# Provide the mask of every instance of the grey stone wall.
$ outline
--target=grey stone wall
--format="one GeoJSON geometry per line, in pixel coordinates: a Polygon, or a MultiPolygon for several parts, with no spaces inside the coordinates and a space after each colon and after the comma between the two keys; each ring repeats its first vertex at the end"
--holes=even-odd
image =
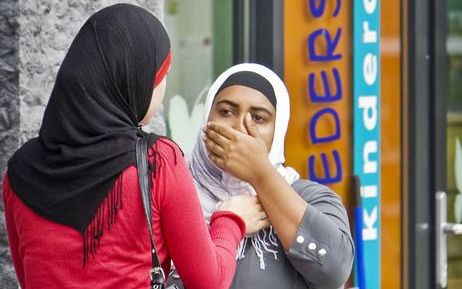
{"type": "MultiPolygon", "coordinates": [[[[57,72],[71,42],[81,26],[91,14],[104,7],[120,2],[135,4],[148,9],[163,20],[163,0],[127,0],[123,1],[103,0],[0,0],[0,173],[0,186],[2,182],[7,161],[18,147],[27,140],[37,135],[43,115],[44,110],[53,86],[57,72]]],[[[18,288],[14,270],[12,266],[4,225],[4,216],[3,199],[0,194],[0,289],[18,288]]],[[[167,133],[162,112],[157,114],[153,121],[146,129],[161,134],[167,133]]]]}
{"type": "MultiPolygon", "coordinates": [[[[20,143],[35,136],[40,126],[45,106],[52,89],[56,74],[70,44],[82,25],[91,14],[107,6],[121,2],[135,4],[147,8],[160,18],[163,14],[163,1],[157,0],[128,0],[124,1],[100,0],[21,0],[20,5],[21,14],[19,20],[20,25],[19,46],[20,64],[19,62],[20,76],[20,143]]],[[[165,126],[161,120],[156,118],[153,122],[161,133],[165,135],[165,126]]]]}
{"type": "MultiPolygon", "coordinates": [[[[0,3],[0,185],[3,180],[3,172],[11,152],[17,148],[18,144],[19,120],[19,75],[18,71],[19,55],[18,45],[19,37],[18,21],[19,11],[19,6],[17,0],[2,0],[0,3]]],[[[11,265],[11,260],[7,240],[5,233],[4,226],[3,201],[0,201],[0,288],[17,288],[14,270],[11,265]]],[[[2,200],[2,194],[0,191],[0,197],[2,200]]]]}

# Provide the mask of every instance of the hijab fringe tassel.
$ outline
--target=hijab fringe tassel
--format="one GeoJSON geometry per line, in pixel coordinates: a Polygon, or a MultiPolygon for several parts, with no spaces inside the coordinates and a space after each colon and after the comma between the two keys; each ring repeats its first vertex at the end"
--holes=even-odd
{"type": "Polygon", "coordinates": [[[261,270],[265,270],[266,267],[264,257],[264,251],[273,254],[274,259],[278,261],[278,251],[270,247],[279,247],[277,240],[275,236],[276,232],[274,230],[272,226],[268,229],[265,229],[260,231],[252,237],[245,237],[241,242],[237,250],[237,260],[241,260],[241,259],[245,258],[245,253],[248,241],[250,240],[251,243],[254,248],[257,255],[259,259],[259,266],[261,270]]]}
{"type": "Polygon", "coordinates": [[[118,211],[123,208],[122,195],[122,186],[123,188],[122,178],[119,176],[116,180],[113,187],[99,207],[92,220],[87,227],[83,234],[83,265],[84,267],[90,256],[94,257],[96,251],[99,246],[101,238],[105,230],[110,230],[111,226],[115,222],[118,211]]]}
{"type": "MultiPolygon", "coordinates": [[[[123,184],[121,175],[116,180],[111,190],[100,205],[92,220],[83,233],[83,268],[91,255],[94,258],[97,248],[99,247],[100,241],[105,230],[110,230],[111,226],[115,223],[118,211],[123,208],[122,195],[123,184]]],[[[153,155],[149,155],[149,157],[153,157],[153,163],[149,162],[149,168],[155,179],[156,175],[156,172],[160,167],[161,162],[159,162],[160,157],[157,148],[153,149],[153,155]]],[[[158,140],[169,146],[173,150],[175,166],[178,162],[178,161],[174,146],[160,137],[158,140]]]]}

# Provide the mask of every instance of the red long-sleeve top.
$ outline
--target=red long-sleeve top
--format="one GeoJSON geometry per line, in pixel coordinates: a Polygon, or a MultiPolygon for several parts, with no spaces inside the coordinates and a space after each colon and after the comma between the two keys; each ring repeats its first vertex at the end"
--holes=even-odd
{"type": "MultiPolygon", "coordinates": [[[[79,288],[109,288],[113,289],[134,288],[147,289],[149,282],[148,271],[151,267],[150,242],[141,199],[136,168],[132,166],[124,170],[119,178],[122,182],[123,207],[118,213],[115,222],[110,229],[105,231],[95,255],[88,260],[86,266],[82,266],[83,243],[81,233],[69,227],[61,225],[43,218],[32,211],[13,192],[6,176],[3,186],[6,222],[10,247],[15,268],[22,289],[79,288]]],[[[235,271],[236,261],[236,249],[245,232],[245,223],[236,215],[229,212],[218,212],[213,215],[209,230],[205,224],[200,204],[192,180],[180,151],[173,143],[167,140],[161,140],[149,149],[151,161],[157,157],[157,173],[153,181],[153,231],[155,238],[155,245],[164,270],[168,273],[172,259],[187,288],[229,288],[235,271]]]]}

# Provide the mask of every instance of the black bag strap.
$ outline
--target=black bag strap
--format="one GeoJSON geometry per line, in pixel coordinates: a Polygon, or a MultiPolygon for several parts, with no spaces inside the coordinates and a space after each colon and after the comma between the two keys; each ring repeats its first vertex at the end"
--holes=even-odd
{"type": "Polygon", "coordinates": [[[141,137],[137,139],[136,146],[136,160],[138,172],[138,177],[145,215],[148,226],[150,237],[151,246],[152,266],[149,272],[150,278],[150,284],[152,289],[160,289],[164,288],[165,276],[164,270],[162,269],[154,244],[154,239],[152,231],[152,214],[151,201],[152,197],[151,192],[151,184],[150,169],[148,165],[148,146],[146,137],[141,137]]]}

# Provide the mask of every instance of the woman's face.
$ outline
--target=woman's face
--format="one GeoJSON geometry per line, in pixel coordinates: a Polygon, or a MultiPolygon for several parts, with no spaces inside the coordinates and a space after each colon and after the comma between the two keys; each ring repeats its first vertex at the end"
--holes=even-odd
{"type": "Polygon", "coordinates": [[[151,100],[150,105],[146,114],[140,123],[144,125],[146,125],[150,122],[156,111],[160,108],[163,101],[165,95],[166,85],[166,76],[164,76],[163,80],[154,88],[151,100]]]}
{"type": "Polygon", "coordinates": [[[253,123],[256,125],[259,133],[267,145],[268,150],[270,151],[274,134],[276,112],[270,101],[259,91],[245,86],[237,85],[233,85],[223,89],[215,98],[209,116],[208,121],[213,121],[232,128],[248,135],[244,120],[247,113],[251,114],[253,123]]]}

